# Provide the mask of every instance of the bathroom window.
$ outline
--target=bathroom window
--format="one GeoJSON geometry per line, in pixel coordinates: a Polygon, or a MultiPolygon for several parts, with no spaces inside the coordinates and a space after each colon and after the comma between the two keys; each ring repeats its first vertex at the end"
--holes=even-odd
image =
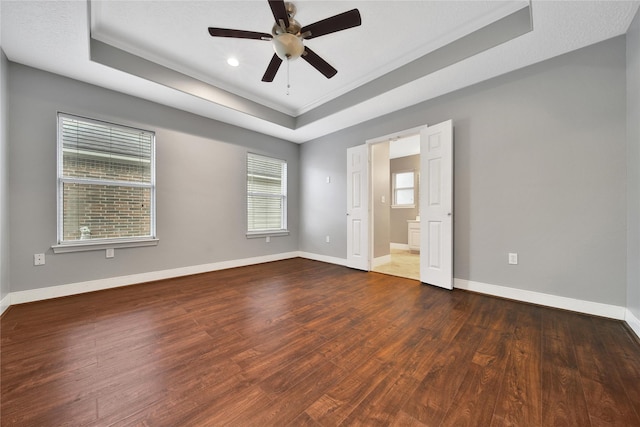
{"type": "Polygon", "coordinates": [[[408,171],[404,172],[392,173],[393,195],[393,207],[406,207],[411,208],[415,207],[415,175],[414,171],[408,171]]]}
{"type": "Polygon", "coordinates": [[[72,246],[87,248],[97,245],[111,244],[111,247],[123,247],[117,243],[127,242],[131,246],[139,246],[131,243],[155,240],[155,136],[153,132],[60,113],[58,117],[58,245],[54,250],[72,246]]]}

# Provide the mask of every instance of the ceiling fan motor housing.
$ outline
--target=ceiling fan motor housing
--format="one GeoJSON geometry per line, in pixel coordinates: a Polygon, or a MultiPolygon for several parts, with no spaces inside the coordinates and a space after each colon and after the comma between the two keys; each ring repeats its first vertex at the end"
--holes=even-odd
{"type": "Polygon", "coordinates": [[[294,3],[290,2],[285,2],[285,7],[287,14],[289,18],[293,18],[297,12],[297,8],[294,3]]]}
{"type": "Polygon", "coordinates": [[[272,29],[272,34],[274,37],[280,34],[288,33],[290,34],[299,35],[301,26],[295,19],[289,17],[289,25],[287,28],[283,28],[280,23],[275,23],[272,29]]]}
{"type": "Polygon", "coordinates": [[[285,2],[285,6],[288,19],[288,27],[284,28],[284,20],[275,23],[272,29],[273,40],[272,41],[274,50],[280,59],[286,59],[291,60],[299,58],[303,54],[304,50],[303,38],[300,34],[301,26],[294,18],[297,10],[295,5],[290,2],[285,2]]]}

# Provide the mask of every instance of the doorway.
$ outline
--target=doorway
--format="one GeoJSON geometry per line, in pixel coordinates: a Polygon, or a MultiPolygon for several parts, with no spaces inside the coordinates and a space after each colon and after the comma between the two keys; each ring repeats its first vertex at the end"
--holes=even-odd
{"type": "Polygon", "coordinates": [[[420,281],[420,228],[419,205],[420,157],[420,133],[410,133],[402,133],[371,146],[371,174],[373,209],[372,245],[374,252],[372,256],[372,271],[420,281]]]}
{"type": "Polygon", "coordinates": [[[432,126],[424,126],[370,140],[364,145],[347,148],[347,266],[362,270],[369,271],[384,263],[385,257],[391,259],[391,245],[389,224],[391,196],[389,154],[389,143],[392,138],[420,134],[420,172],[417,185],[419,197],[419,215],[416,221],[420,223],[419,241],[420,255],[420,282],[453,290],[453,122],[449,120],[432,126]],[[379,178],[383,182],[377,184],[372,181],[379,178]],[[383,172],[374,174],[374,170],[383,172]]]}

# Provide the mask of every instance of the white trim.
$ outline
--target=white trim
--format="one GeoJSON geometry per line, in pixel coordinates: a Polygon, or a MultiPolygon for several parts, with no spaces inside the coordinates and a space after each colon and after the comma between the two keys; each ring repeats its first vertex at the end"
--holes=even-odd
{"type": "Polygon", "coordinates": [[[334,264],[343,266],[347,266],[348,260],[344,258],[340,258],[329,256],[312,253],[300,251],[297,255],[302,258],[334,264]]]}
{"type": "Polygon", "coordinates": [[[390,249],[403,250],[410,250],[410,248],[408,244],[398,243],[390,243],[390,249]]]}
{"type": "Polygon", "coordinates": [[[10,298],[11,304],[18,304],[61,297],[95,291],[143,283],[153,281],[196,274],[268,262],[294,258],[299,256],[298,252],[285,253],[205,264],[145,273],[89,281],[16,292],[12,292],[10,298]]]}
{"type": "Polygon", "coordinates": [[[11,304],[11,293],[8,293],[5,297],[0,300],[0,315],[1,315],[8,309],[11,304]]]}
{"type": "Polygon", "coordinates": [[[625,307],[588,301],[525,290],[477,282],[461,279],[454,279],[454,288],[467,290],[514,300],[545,306],[556,308],[621,320],[625,320],[625,307]]]}
{"type": "Polygon", "coordinates": [[[627,307],[625,315],[625,319],[624,319],[639,339],[640,337],[640,319],[638,319],[627,307]]]}
{"type": "Polygon", "coordinates": [[[84,241],[80,240],[72,243],[64,243],[52,246],[52,250],[56,254],[76,252],[90,251],[108,249],[129,248],[134,247],[157,246],[159,241],[157,238],[141,238],[139,239],[97,239],[93,240],[89,239],[84,241]]]}
{"type": "Polygon", "coordinates": [[[255,231],[247,232],[246,234],[246,238],[250,239],[254,238],[273,237],[286,236],[290,234],[289,230],[265,230],[263,231],[255,231]]]}
{"type": "Polygon", "coordinates": [[[366,140],[366,144],[374,144],[378,143],[385,142],[393,138],[401,138],[414,135],[419,134],[422,129],[428,127],[428,123],[423,125],[419,126],[397,132],[392,133],[382,136],[366,140]]]}
{"type": "Polygon", "coordinates": [[[381,265],[387,264],[391,262],[391,254],[390,254],[382,256],[373,259],[372,268],[375,268],[381,265]]]}

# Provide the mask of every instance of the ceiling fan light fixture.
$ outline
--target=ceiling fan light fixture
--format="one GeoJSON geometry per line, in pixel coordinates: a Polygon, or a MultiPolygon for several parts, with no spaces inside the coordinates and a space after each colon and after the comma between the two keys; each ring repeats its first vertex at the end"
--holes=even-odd
{"type": "Polygon", "coordinates": [[[273,25],[271,34],[253,31],[208,27],[209,34],[213,37],[223,37],[271,41],[275,52],[262,78],[262,82],[272,82],[282,62],[286,59],[287,63],[302,56],[304,60],[328,79],[336,75],[337,70],[309,48],[304,45],[304,41],[355,27],[360,26],[362,22],[358,9],[353,9],[302,27],[294,18],[297,9],[293,3],[282,0],[267,0],[275,21],[273,25]]]}
{"type": "Polygon", "coordinates": [[[302,39],[293,34],[287,33],[276,35],[272,41],[275,53],[279,58],[284,60],[287,59],[291,60],[299,58],[304,53],[304,47],[302,39]]]}

